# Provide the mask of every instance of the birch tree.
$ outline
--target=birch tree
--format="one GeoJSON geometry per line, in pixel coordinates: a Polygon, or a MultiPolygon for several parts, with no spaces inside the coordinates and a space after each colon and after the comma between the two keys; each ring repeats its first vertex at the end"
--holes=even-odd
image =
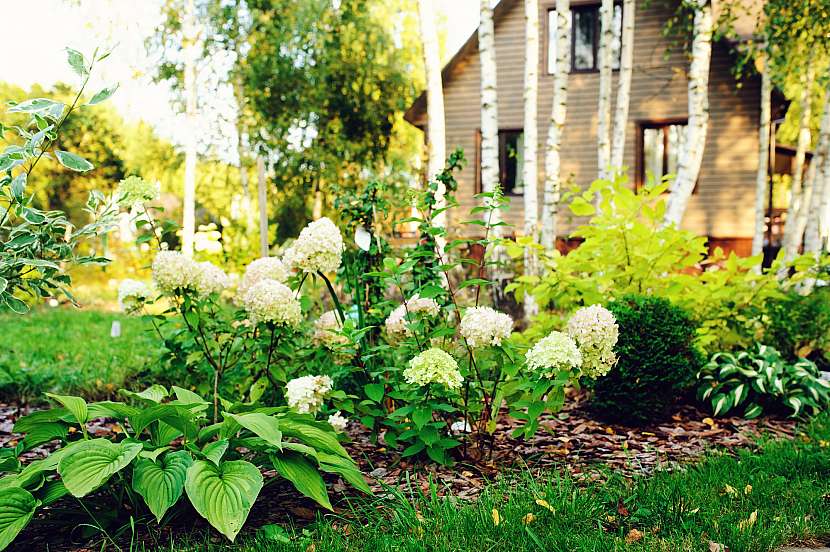
{"type": "MultiPolygon", "coordinates": [[[[536,236],[538,229],[538,164],[537,160],[538,140],[537,118],[538,104],[539,33],[539,7],[538,0],[525,0],[525,50],[523,112],[524,144],[523,158],[524,208],[524,233],[528,236],[536,236]]],[[[538,259],[534,248],[525,248],[525,274],[536,275],[538,271],[538,259]]],[[[524,309],[525,317],[530,318],[538,313],[538,305],[530,294],[525,296],[524,309]]]]}
{"type": "Polygon", "coordinates": [[[810,121],[811,117],[811,92],[814,76],[813,68],[808,66],[802,74],[799,104],[800,108],[799,128],[791,186],[790,200],[787,211],[787,215],[782,242],[782,247],[785,252],[785,259],[789,260],[795,257],[801,244],[804,228],[799,226],[799,212],[805,202],[809,202],[809,198],[805,195],[811,191],[810,186],[804,186],[804,168],[806,157],[806,152],[811,143],[810,121]]]}
{"type": "Polygon", "coordinates": [[[623,0],[620,67],[618,76],[617,95],[614,116],[611,146],[611,156],[610,165],[616,169],[622,168],[624,161],[624,154],[630,99],[630,92],[633,70],[634,37],[636,4],[635,0],[623,0]]]}
{"type": "MultiPolygon", "coordinates": [[[[599,77],[597,143],[598,178],[607,178],[611,159],[611,100],[613,51],[612,53],[613,31],[613,0],[603,0],[599,10],[600,20],[600,37],[598,55],[599,77]]],[[[601,200],[597,196],[597,206],[601,200]]]]}
{"type": "MultiPolygon", "coordinates": [[[[433,0],[419,0],[419,9],[420,31],[423,47],[424,66],[426,75],[427,107],[427,131],[428,159],[427,178],[431,179],[442,171],[446,158],[445,120],[441,68],[440,64],[438,38],[435,21],[433,0]]],[[[439,182],[436,194],[436,210],[445,207],[445,186],[439,182]]],[[[447,219],[445,211],[435,217],[434,222],[436,226],[445,227],[447,219]]]]}
{"type": "Polygon", "coordinates": [[[265,257],[269,256],[270,247],[269,246],[268,229],[269,223],[268,219],[267,200],[267,184],[265,160],[261,153],[256,157],[257,177],[258,206],[259,214],[259,232],[260,256],[265,257]]]}
{"type": "Polygon", "coordinates": [[[771,99],[772,85],[769,64],[764,54],[759,52],[759,62],[761,66],[760,116],[759,123],[758,164],[756,176],[755,209],[755,221],[752,246],[752,256],[757,255],[763,251],[765,222],[767,206],[769,176],[768,178],[770,137],[771,127],[771,99]]]}
{"type": "Polygon", "coordinates": [[[553,98],[545,150],[545,174],[543,198],[541,244],[548,249],[555,247],[559,203],[561,192],[561,168],[560,151],[567,110],[568,77],[570,69],[570,52],[571,18],[569,0],[557,0],[555,8],[556,12],[556,64],[553,82],[553,98]]]}
{"type": "Polygon", "coordinates": [[[200,48],[194,0],[186,0],[185,4],[184,19],[182,23],[184,38],[183,50],[184,58],[184,83],[186,130],[185,149],[185,164],[183,210],[182,239],[182,252],[188,256],[192,256],[195,236],[195,212],[197,145],[197,114],[196,66],[200,48]]]}
{"type": "Polygon", "coordinates": [[[827,159],[830,154],[830,88],[825,94],[818,141],[811,164],[807,187],[811,190],[809,202],[805,203],[800,211],[798,224],[804,224],[804,252],[816,253],[821,250],[820,223],[821,209],[827,183],[827,159]]]}
{"type": "MultiPolygon", "coordinates": [[[[499,184],[498,132],[497,74],[493,12],[489,0],[480,0],[480,23],[478,31],[481,74],[481,171],[482,192],[487,193],[493,192],[499,184]]],[[[491,223],[498,223],[499,210],[494,210],[491,223]]],[[[496,235],[500,235],[500,227],[496,226],[493,230],[496,235]]]]}
{"type": "Polygon", "coordinates": [[[663,223],[680,225],[700,171],[707,134],[709,114],[708,89],[714,22],[710,0],[693,0],[692,5],[694,9],[692,50],[688,78],[688,118],[685,143],[678,160],[678,168],[676,176],[670,187],[670,194],[663,223]]]}

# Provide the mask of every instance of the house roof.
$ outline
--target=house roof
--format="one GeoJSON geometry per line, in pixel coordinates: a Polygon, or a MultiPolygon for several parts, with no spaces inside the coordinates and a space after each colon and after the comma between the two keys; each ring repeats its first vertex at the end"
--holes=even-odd
{"type": "MultiPolygon", "coordinates": [[[[765,0],[712,0],[713,14],[716,20],[725,11],[728,4],[740,4],[741,8],[737,12],[732,21],[735,36],[739,42],[749,40],[754,36],[757,22],[765,0]]],[[[447,63],[442,70],[442,81],[444,88],[451,79],[457,67],[463,62],[465,58],[478,50],[478,27],[476,29],[447,63]]],[[[427,109],[426,91],[423,91],[406,111],[403,119],[418,127],[417,121],[423,117],[427,109]]],[[[500,0],[493,10],[494,27],[498,26],[501,20],[520,0],[500,0]]]]}

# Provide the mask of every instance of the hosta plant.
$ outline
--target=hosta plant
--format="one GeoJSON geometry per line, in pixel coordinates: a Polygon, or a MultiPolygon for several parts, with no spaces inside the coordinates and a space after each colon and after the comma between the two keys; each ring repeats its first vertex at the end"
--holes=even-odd
{"type": "Polygon", "coordinates": [[[106,521],[95,516],[106,505],[135,515],[144,512],[161,524],[170,516],[170,512],[185,500],[215,528],[229,539],[234,541],[263,487],[286,478],[298,491],[328,509],[332,508],[321,473],[336,473],[361,491],[370,492],[355,463],[341,445],[332,425],[282,407],[264,407],[251,404],[222,402],[220,419],[213,421],[212,403],[187,389],[155,385],[139,393],[124,392],[133,403],[108,401],[88,404],[81,397],[49,395],[60,406],[19,418],[13,430],[25,436],[15,447],[2,449],[0,468],[5,474],[0,480],[0,549],[5,548],[32,518],[36,511],[68,495],[77,498],[92,517],[92,524],[105,531],[106,521]],[[44,459],[22,464],[18,458],[24,452],[48,443],[58,447],[44,459]],[[112,420],[116,429],[107,438],[89,435],[89,421],[100,418],[112,420]],[[275,470],[279,477],[263,478],[263,470],[275,470]],[[84,502],[91,498],[96,508],[87,508],[84,502]]]}
{"type": "Polygon", "coordinates": [[[806,359],[789,362],[774,348],[759,344],[754,349],[735,353],[716,353],[698,374],[700,383],[699,398],[709,403],[715,416],[723,415],[738,410],[744,418],[757,418],[765,409],[787,409],[792,416],[815,415],[830,404],[830,382],[822,379],[819,371],[814,363],[806,359]]]}

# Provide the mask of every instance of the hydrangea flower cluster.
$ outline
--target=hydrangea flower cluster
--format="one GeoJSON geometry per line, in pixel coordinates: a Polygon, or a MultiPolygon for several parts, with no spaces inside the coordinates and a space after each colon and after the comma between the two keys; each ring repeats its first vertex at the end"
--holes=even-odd
{"type": "Polygon", "coordinates": [[[242,278],[238,290],[238,297],[242,298],[253,285],[265,279],[269,279],[283,283],[289,278],[289,270],[279,258],[275,257],[265,257],[253,261],[248,265],[242,278]]]}
{"type": "Polygon", "coordinates": [[[118,303],[120,308],[128,314],[132,314],[141,309],[147,299],[152,295],[152,291],[148,285],[141,281],[130,279],[121,280],[118,290],[118,303]]]}
{"type": "Polygon", "coordinates": [[[130,176],[120,181],[116,191],[116,195],[119,204],[125,207],[131,207],[138,203],[156,200],[160,193],[160,184],[157,182],[153,183],[149,182],[138,176],[130,176]]]}
{"type": "Polygon", "coordinates": [[[619,329],[614,315],[608,310],[600,305],[579,308],[571,317],[568,322],[566,332],[576,343],[582,356],[582,372],[589,377],[595,378],[607,374],[616,363],[617,359],[614,350],[619,334],[619,329]]]}
{"type": "Polygon", "coordinates": [[[282,283],[269,279],[264,279],[254,285],[248,290],[243,299],[243,305],[254,325],[260,322],[272,322],[280,326],[295,328],[302,322],[302,309],[292,290],[282,283]]]}
{"type": "Polygon", "coordinates": [[[340,267],[344,245],[342,236],[338,228],[330,219],[324,217],[312,222],[303,229],[294,244],[285,251],[284,260],[288,265],[295,269],[313,273],[319,271],[325,273],[335,272],[340,267]]]}
{"type": "Polygon", "coordinates": [[[513,319],[508,315],[497,311],[489,307],[475,307],[467,309],[460,323],[460,332],[471,348],[478,348],[492,345],[496,346],[509,337],[513,328],[513,319]]]}
{"type": "Polygon", "coordinates": [[[340,333],[342,326],[336,312],[332,310],[324,313],[319,318],[314,324],[314,332],[312,339],[315,344],[323,346],[330,350],[336,349],[338,346],[347,345],[350,339],[340,333]]]}
{"type": "Polygon", "coordinates": [[[582,356],[575,341],[565,333],[554,331],[539,341],[526,353],[526,360],[528,369],[549,378],[555,377],[559,372],[577,369],[582,365],[582,356]]]}
{"type": "Polygon", "coordinates": [[[322,407],[325,396],[332,390],[333,382],[329,376],[313,376],[309,375],[293,379],[287,382],[286,387],[286,400],[289,407],[302,414],[314,414],[322,407]]]}
{"type": "Polygon", "coordinates": [[[160,251],[156,256],[152,264],[152,278],[158,288],[165,293],[172,293],[178,289],[194,288],[199,270],[199,268],[196,262],[177,251],[160,251]]]}
{"type": "Polygon", "coordinates": [[[348,424],[348,419],[340,414],[339,410],[333,414],[328,417],[328,423],[333,427],[336,432],[341,433],[345,432],[347,428],[348,424]]]}
{"type": "Polygon", "coordinates": [[[196,264],[197,268],[195,280],[193,285],[198,295],[204,297],[214,293],[219,293],[230,286],[230,278],[222,269],[207,261],[196,264]]]}
{"type": "Polygon", "coordinates": [[[387,333],[391,336],[395,336],[412,335],[408,327],[407,314],[411,314],[422,313],[427,316],[434,317],[440,313],[440,307],[434,299],[430,298],[421,298],[417,293],[408,300],[394,309],[386,319],[385,324],[387,333]]]}
{"type": "Polygon", "coordinates": [[[452,389],[458,389],[463,381],[463,377],[454,358],[443,350],[436,348],[430,348],[410,360],[409,367],[404,370],[403,375],[407,382],[423,386],[433,383],[437,383],[452,389]]]}

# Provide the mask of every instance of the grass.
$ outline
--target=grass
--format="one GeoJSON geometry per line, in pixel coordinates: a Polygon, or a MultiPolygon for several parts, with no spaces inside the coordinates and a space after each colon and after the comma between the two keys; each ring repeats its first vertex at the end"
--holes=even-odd
{"type": "Polygon", "coordinates": [[[741,450],[737,455],[713,454],[700,463],[675,472],[660,472],[650,477],[629,482],[610,473],[606,482],[579,485],[570,478],[555,474],[535,479],[526,474],[506,478],[488,487],[476,502],[468,503],[431,494],[394,490],[393,496],[355,504],[347,516],[327,516],[302,529],[276,528],[277,540],[253,536],[235,546],[215,543],[208,535],[181,537],[153,552],[238,550],[242,552],[301,551],[327,552],[340,551],[603,551],[626,550],[675,552],[709,550],[709,542],[724,544],[733,552],[774,550],[783,544],[827,538],[830,531],[830,418],[826,413],[804,429],[804,433],[795,441],[767,441],[756,451],[741,450]]]}
{"type": "Polygon", "coordinates": [[[26,315],[0,314],[0,331],[5,345],[0,350],[0,400],[11,400],[22,403],[40,399],[46,391],[68,394],[76,393],[94,399],[112,396],[128,379],[154,358],[154,340],[147,333],[141,320],[118,313],[78,310],[69,308],[40,309],[26,315]],[[110,337],[111,324],[116,320],[121,322],[121,337],[115,338],[110,337]]]}

